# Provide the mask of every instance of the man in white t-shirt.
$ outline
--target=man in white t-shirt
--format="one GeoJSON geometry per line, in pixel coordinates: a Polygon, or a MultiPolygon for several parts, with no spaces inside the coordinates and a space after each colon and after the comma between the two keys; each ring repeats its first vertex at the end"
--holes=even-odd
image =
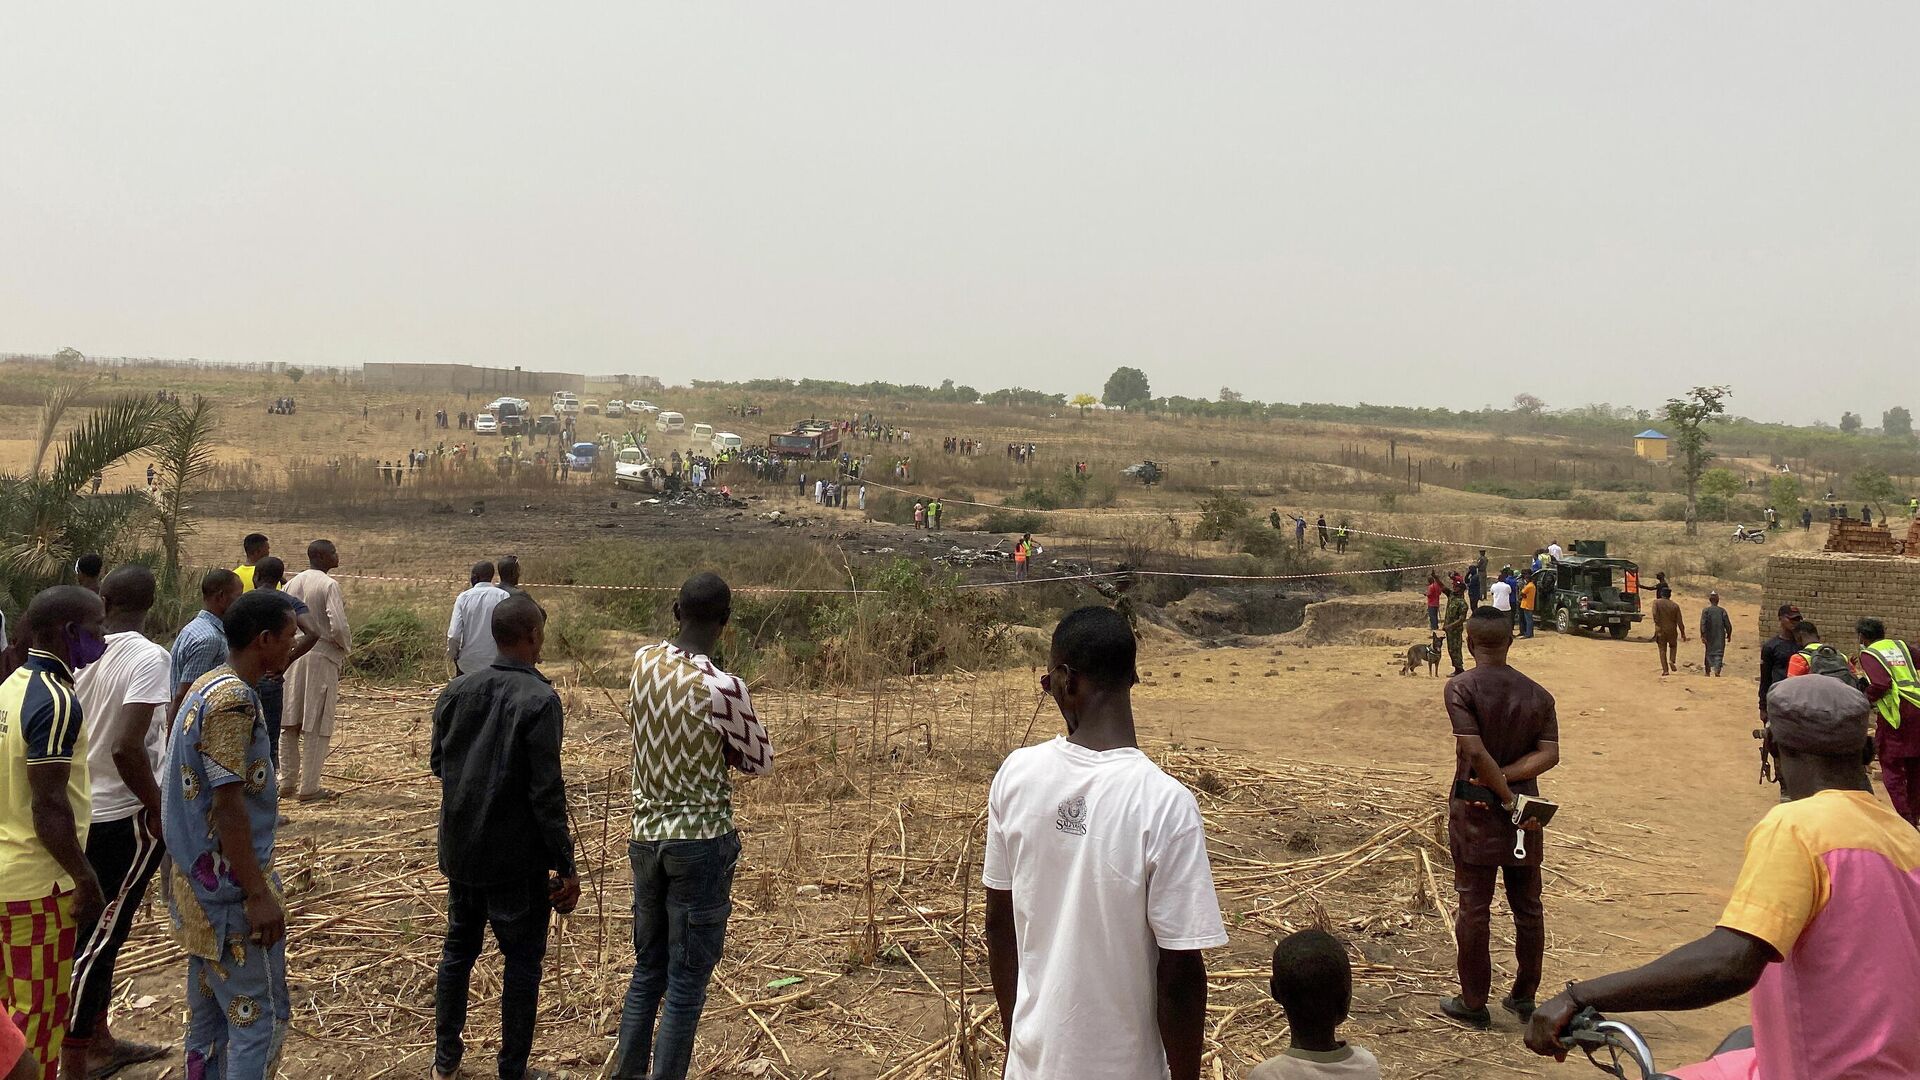
{"type": "Polygon", "coordinates": [[[1207,988],[1203,950],[1227,944],[1209,865],[1201,816],[1191,793],[1147,758],[1137,746],[1130,697],[1138,645],[1125,618],[1109,608],[1087,607],[1069,614],[1054,631],[1049,670],[1041,682],[1064,716],[1067,736],[1010,753],[991,784],[984,865],[990,969],[1008,1051],[1005,1080],[1095,1077],[1110,1080],[1194,1080],[1200,1076],[1207,988]]]}
{"type": "Polygon", "coordinates": [[[129,564],[107,573],[99,588],[106,612],[106,650],[101,659],[81,670],[74,685],[86,733],[91,812],[85,852],[108,903],[97,923],[78,925],[68,1032],[62,1050],[63,1076],[99,1075],[167,1055],[167,1047],[116,1040],[108,1028],[108,1005],[113,992],[115,962],[163,852],[160,834],[160,793],[156,778],[166,759],[167,707],[173,695],[170,652],[146,638],[141,631],[156,594],[155,575],[144,566],[129,564]]]}

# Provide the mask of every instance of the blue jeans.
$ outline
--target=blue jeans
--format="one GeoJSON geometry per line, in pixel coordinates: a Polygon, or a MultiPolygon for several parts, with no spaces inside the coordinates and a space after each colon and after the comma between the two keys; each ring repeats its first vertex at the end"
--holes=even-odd
{"type": "Polygon", "coordinates": [[[1534,636],[1534,615],[1531,609],[1520,609],[1520,621],[1521,629],[1520,638],[1530,638],[1534,636]]]}
{"type": "Polygon", "coordinates": [[[1430,631],[1437,633],[1439,629],[1439,616],[1440,612],[1438,607],[1428,606],[1430,631]]]}
{"type": "Polygon", "coordinates": [[[635,966],[623,1007],[613,1073],[614,1080],[684,1080],[689,1070],[696,1028],[705,1002],[708,981],[723,952],[726,924],[731,910],[730,889],[741,846],[737,831],[709,840],[632,841],[628,847],[634,882],[634,928],[635,966]]]}

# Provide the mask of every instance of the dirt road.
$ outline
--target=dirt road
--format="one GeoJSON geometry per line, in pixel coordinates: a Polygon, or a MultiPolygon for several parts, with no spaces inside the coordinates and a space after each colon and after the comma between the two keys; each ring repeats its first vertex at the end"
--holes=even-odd
{"type": "MultiPolygon", "coordinates": [[[[1750,732],[1755,722],[1758,655],[1753,604],[1731,606],[1736,633],[1722,680],[1702,677],[1698,643],[1682,646],[1690,670],[1662,679],[1654,646],[1641,634],[1626,642],[1544,633],[1515,645],[1513,662],[1556,694],[1562,737],[1562,765],[1543,780],[1543,790],[1563,806],[1550,832],[1548,891],[1549,949],[1545,989],[1647,960],[1710,930],[1735,879],[1747,830],[1774,804],[1777,788],[1757,785],[1757,751],[1750,732]]],[[[1402,766],[1429,772],[1436,806],[1453,771],[1452,742],[1441,701],[1443,678],[1402,677],[1387,645],[1340,645],[1305,648],[1151,650],[1139,707],[1141,731],[1182,743],[1238,748],[1250,754],[1360,766],[1402,766]]],[[[1636,1017],[1666,1065],[1703,1058],[1729,1030],[1747,1021],[1744,1001],[1701,1012],[1636,1017]]],[[[1495,960],[1512,941],[1501,903],[1495,903],[1495,960]]],[[[1515,1041],[1520,1027],[1507,1017],[1491,1038],[1515,1041]]],[[[1681,598],[1690,620],[1697,622],[1698,602],[1681,598]]],[[[1547,1074],[1577,1073],[1542,1062],[1547,1074]]],[[[1402,645],[1423,636],[1409,630],[1402,645]]]]}

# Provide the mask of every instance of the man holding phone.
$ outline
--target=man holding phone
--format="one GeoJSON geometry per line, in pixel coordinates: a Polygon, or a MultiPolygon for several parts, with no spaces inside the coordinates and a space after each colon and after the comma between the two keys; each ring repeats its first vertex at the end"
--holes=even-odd
{"type": "Polygon", "coordinates": [[[560,698],[537,668],[544,642],[545,612],[529,597],[518,593],[492,608],[490,630],[499,654],[489,667],[459,676],[443,691],[434,712],[430,766],[444,786],[439,836],[439,865],[448,879],[448,923],[437,980],[435,1077],[445,1080],[460,1072],[471,975],[489,925],[505,959],[498,1075],[505,1080],[541,1080],[551,1074],[529,1067],[550,913],[572,913],[581,896],[569,830],[560,755],[563,719],[560,698]]]}

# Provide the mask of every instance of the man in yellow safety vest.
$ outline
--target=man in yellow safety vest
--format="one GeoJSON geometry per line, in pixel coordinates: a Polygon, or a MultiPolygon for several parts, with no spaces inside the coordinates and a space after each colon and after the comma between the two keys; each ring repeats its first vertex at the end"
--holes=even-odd
{"type": "Polygon", "coordinates": [[[1889,798],[1900,817],[1920,827],[1920,679],[1917,675],[1910,644],[1887,637],[1882,620],[1863,617],[1856,626],[1862,648],[1858,667],[1866,685],[1865,692],[1876,708],[1875,744],[1889,798]]]}

